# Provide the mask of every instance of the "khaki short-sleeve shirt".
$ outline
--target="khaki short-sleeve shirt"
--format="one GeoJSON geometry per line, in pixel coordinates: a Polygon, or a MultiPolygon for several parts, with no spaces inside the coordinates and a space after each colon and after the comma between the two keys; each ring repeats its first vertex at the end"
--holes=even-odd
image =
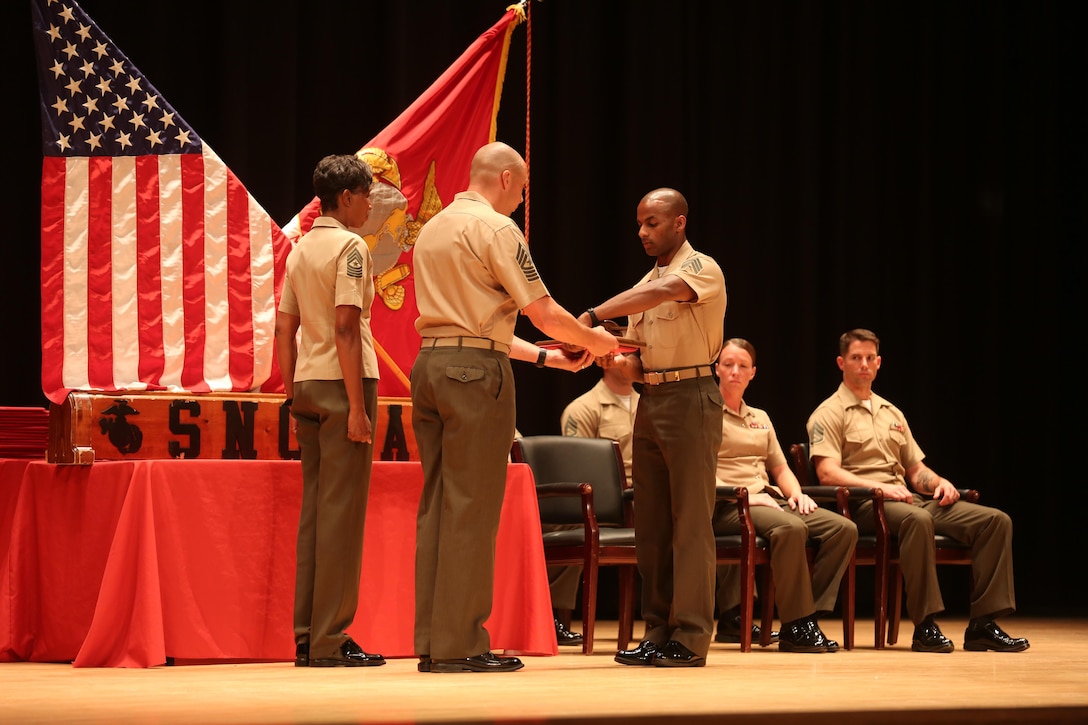
{"type": "Polygon", "coordinates": [[[807,424],[811,457],[827,457],[838,461],[844,470],[879,483],[906,485],[905,471],[924,459],[924,454],[913,437],[904,415],[895,405],[875,394],[870,394],[871,412],[845,384],[840,384],[838,390],[819,405],[809,418],[807,424]]]}
{"type": "Polygon", "coordinates": [[[521,231],[512,219],[495,211],[484,197],[475,192],[462,192],[456,195],[453,202],[429,220],[419,233],[414,252],[417,303],[419,314],[415,324],[420,335],[426,337],[465,336],[487,338],[507,344],[512,342],[518,310],[547,295],[548,291],[536,268],[521,231]]]}
{"type": "Polygon", "coordinates": [[[740,411],[733,411],[723,405],[722,444],[718,453],[716,474],[717,484],[722,485],[748,487],[754,495],[768,487],[778,490],[770,481],[768,470],[777,468],[787,462],[769,417],[764,410],[747,406],[742,400],[740,411]]]}
{"type": "Polygon", "coordinates": [[[562,413],[560,422],[562,434],[568,436],[602,438],[612,439],[619,443],[628,481],[631,480],[633,424],[640,394],[632,390],[628,407],[621,398],[612,391],[603,380],[599,380],[593,388],[571,401],[562,413]]]}
{"type": "MultiPolygon", "coordinates": [[[[659,371],[693,366],[713,364],[721,350],[724,339],[724,318],[726,307],[726,290],[723,272],[715,260],[707,255],[696,251],[685,240],[662,275],[673,274],[680,276],[698,296],[695,301],[685,303],[670,301],[629,317],[627,336],[647,343],[640,353],[644,371],[659,371]]],[[[646,283],[656,277],[656,268],[642,278],[636,286],[646,283]]]]}
{"type": "Polygon", "coordinates": [[[365,241],[331,217],[320,216],[315,219],[312,229],[302,237],[288,256],[284,283],[279,310],[300,317],[300,340],[294,380],[343,380],[336,347],[335,324],[335,308],[341,304],[360,308],[360,333],[362,344],[362,377],[379,379],[379,369],[370,324],[370,312],[374,294],[373,263],[369,248],[365,241]]]}

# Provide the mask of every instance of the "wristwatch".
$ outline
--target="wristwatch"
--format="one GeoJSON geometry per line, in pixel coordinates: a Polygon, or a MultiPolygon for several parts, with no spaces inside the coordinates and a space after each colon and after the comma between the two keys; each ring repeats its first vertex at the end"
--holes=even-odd
{"type": "Polygon", "coordinates": [[[538,368],[543,368],[547,366],[545,364],[547,356],[547,350],[541,347],[535,365],[538,368]]]}

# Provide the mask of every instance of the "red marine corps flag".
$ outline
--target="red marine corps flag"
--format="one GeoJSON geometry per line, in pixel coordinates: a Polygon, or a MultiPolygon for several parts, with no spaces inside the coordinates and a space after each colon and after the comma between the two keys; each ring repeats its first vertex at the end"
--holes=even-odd
{"type": "Polygon", "coordinates": [[[274,326],[277,294],[291,243],[221,160],[73,0],[33,0],[33,28],[39,71],[44,152],[41,201],[42,385],[47,398],[59,405],[70,390],[207,392],[246,392],[262,387],[283,390],[274,363],[274,326]]]}
{"type": "MultiPolygon", "coordinates": [[[[478,148],[496,139],[496,124],[511,32],[525,18],[523,5],[511,6],[499,21],[476,40],[414,103],[356,153],[372,167],[376,181],[371,194],[373,209],[366,226],[357,231],[369,244],[377,272],[371,323],[381,368],[379,396],[405,398],[410,396],[409,374],[421,343],[414,326],[417,315],[412,262],[415,239],[421,227],[467,185],[471,160],[478,148]]],[[[311,200],[283,230],[294,241],[309,230],[319,211],[318,199],[311,200]]]]}

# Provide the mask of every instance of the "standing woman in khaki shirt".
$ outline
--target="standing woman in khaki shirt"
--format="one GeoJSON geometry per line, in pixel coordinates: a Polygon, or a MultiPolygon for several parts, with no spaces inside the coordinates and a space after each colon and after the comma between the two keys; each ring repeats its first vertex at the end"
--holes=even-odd
{"type": "Polygon", "coordinates": [[[634,423],[632,465],[637,559],[643,582],[642,612],[646,623],[645,639],[634,649],[617,653],[616,660],[622,664],[684,667],[704,666],[712,635],[716,554],[711,519],[715,497],[715,464],[721,437],[721,395],[711,371],[723,344],[726,295],[724,276],[716,260],[693,249],[686,237],[687,202],[676,189],[662,188],[647,193],[636,208],[640,242],[647,254],[656,258],[656,266],[634,287],[583,313],[579,319],[595,325],[603,318],[628,317],[627,337],[647,343],[638,353],[598,361],[604,366],[620,366],[632,381],[644,383],[634,423]]]}
{"type": "Polygon", "coordinates": [[[373,422],[377,411],[378,366],[369,321],[374,292],[372,259],[365,240],[347,229],[361,227],[369,217],[372,173],[366,163],[349,154],[323,157],[312,174],[322,213],[288,256],[286,276],[276,324],[277,355],[302,457],[303,491],[298,533],[294,622],[297,667],[372,666],[385,664],[381,655],[366,653],[345,631],[354,619],[358,603],[364,525],[373,453],[373,422]],[[296,336],[301,326],[301,342],[296,349],[296,336]]]}

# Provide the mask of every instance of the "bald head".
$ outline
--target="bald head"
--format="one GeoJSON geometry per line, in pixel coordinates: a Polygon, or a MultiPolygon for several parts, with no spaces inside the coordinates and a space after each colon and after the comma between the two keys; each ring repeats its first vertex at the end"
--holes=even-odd
{"type": "Polygon", "coordinates": [[[506,143],[494,142],[481,147],[474,156],[471,164],[468,190],[477,192],[489,201],[494,209],[505,215],[511,214],[521,204],[528,179],[527,165],[521,155],[506,143]]]}
{"type": "Polygon", "coordinates": [[[503,171],[511,170],[524,169],[525,163],[520,154],[507,144],[500,142],[494,142],[481,147],[474,156],[471,164],[470,175],[470,184],[485,184],[492,183],[499,178],[503,171]]]}
{"type": "Polygon", "coordinates": [[[686,217],[688,213],[688,207],[685,197],[678,191],[672,188],[662,187],[649,192],[643,197],[641,204],[652,207],[667,216],[674,217],[682,215],[686,217]]]}
{"type": "Polygon", "coordinates": [[[645,194],[637,207],[637,221],[639,228],[639,237],[646,253],[657,258],[657,266],[667,266],[677,251],[686,242],[687,203],[682,194],[674,189],[668,188],[659,188],[645,194]]]}

